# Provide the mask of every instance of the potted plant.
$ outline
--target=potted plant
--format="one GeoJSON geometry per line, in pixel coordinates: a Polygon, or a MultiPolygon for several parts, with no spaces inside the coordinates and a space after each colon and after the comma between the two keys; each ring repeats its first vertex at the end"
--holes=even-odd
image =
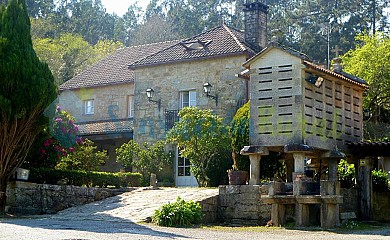
{"type": "Polygon", "coordinates": [[[249,112],[250,102],[248,102],[238,109],[231,123],[230,128],[230,134],[232,145],[232,151],[233,165],[231,170],[228,170],[229,184],[232,185],[241,185],[245,184],[248,180],[249,176],[249,160],[248,156],[243,156],[239,154],[240,151],[244,146],[249,145],[249,112]]]}

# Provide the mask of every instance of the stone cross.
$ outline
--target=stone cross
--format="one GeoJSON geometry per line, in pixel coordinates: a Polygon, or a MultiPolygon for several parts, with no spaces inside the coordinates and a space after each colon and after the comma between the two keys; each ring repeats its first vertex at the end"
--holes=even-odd
{"type": "Polygon", "coordinates": [[[335,55],[336,58],[339,57],[339,56],[342,51],[341,47],[340,49],[338,45],[337,44],[333,50],[330,50],[335,53],[336,57],[335,55]]]}

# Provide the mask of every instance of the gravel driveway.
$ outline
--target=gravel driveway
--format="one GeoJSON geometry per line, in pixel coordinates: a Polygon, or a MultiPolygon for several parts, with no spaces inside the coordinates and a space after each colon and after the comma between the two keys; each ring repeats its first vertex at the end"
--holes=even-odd
{"type": "Polygon", "coordinates": [[[49,216],[44,218],[24,219],[7,219],[0,222],[0,239],[9,240],[85,240],[138,239],[142,240],[157,239],[180,239],[235,240],[242,239],[249,240],[253,239],[276,240],[292,239],[307,240],[327,240],[331,239],[344,240],[356,240],[360,239],[369,240],[381,240],[390,239],[390,227],[380,230],[351,232],[343,234],[339,233],[320,231],[307,231],[276,229],[252,228],[248,231],[244,231],[240,229],[232,228],[205,229],[201,228],[170,228],[160,227],[150,224],[137,224],[128,222],[110,221],[82,220],[64,220],[56,219],[49,216]]]}
{"type": "Polygon", "coordinates": [[[75,240],[148,239],[208,239],[235,240],[242,239],[249,240],[253,239],[276,240],[290,239],[309,240],[326,240],[330,239],[345,240],[355,240],[359,239],[370,240],[390,240],[390,224],[377,230],[363,231],[355,231],[339,233],[330,231],[309,231],[289,230],[277,228],[251,228],[247,229],[222,227],[223,228],[171,228],[159,227],[152,224],[144,224],[138,222],[150,215],[162,204],[174,200],[179,196],[187,200],[195,200],[218,194],[218,189],[184,188],[168,188],[156,190],[147,190],[141,189],[97,202],[65,210],[57,214],[31,217],[32,218],[12,218],[0,219],[0,240],[75,240]]]}

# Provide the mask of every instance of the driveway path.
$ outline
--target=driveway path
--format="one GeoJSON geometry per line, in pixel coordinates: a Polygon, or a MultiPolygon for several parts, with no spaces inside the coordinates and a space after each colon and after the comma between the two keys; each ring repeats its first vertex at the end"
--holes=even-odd
{"type": "Polygon", "coordinates": [[[287,240],[291,239],[306,240],[355,240],[359,239],[370,240],[390,240],[390,227],[367,231],[354,231],[342,233],[323,231],[304,231],[273,228],[251,228],[244,231],[239,228],[171,228],[161,227],[151,224],[140,224],[139,222],[153,213],[161,204],[174,201],[179,196],[186,200],[197,200],[218,194],[218,189],[180,188],[165,188],[157,190],[146,190],[140,189],[97,202],[65,210],[55,215],[46,215],[27,218],[18,218],[0,219],[0,240],[101,240],[112,239],[124,240],[137,239],[141,240],[158,239],[176,239],[180,240],[189,239],[226,240],[254,239],[265,240],[287,240]]]}
{"type": "Polygon", "coordinates": [[[79,219],[114,221],[128,221],[136,223],[144,220],[144,219],[153,215],[154,211],[164,204],[176,201],[178,196],[185,200],[191,200],[198,201],[210,197],[218,195],[218,189],[194,188],[160,188],[156,189],[146,188],[142,188],[129,192],[127,192],[117,196],[105,199],[104,200],[64,210],[53,216],[53,218],[60,219],[79,219]]]}

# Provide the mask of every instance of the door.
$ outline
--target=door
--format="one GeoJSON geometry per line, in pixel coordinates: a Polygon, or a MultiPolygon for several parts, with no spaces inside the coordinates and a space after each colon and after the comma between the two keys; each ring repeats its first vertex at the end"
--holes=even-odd
{"type": "Polygon", "coordinates": [[[177,152],[176,157],[175,172],[176,186],[179,187],[198,187],[198,184],[196,179],[191,172],[191,165],[189,160],[185,158],[179,156],[178,151],[177,152]]]}

